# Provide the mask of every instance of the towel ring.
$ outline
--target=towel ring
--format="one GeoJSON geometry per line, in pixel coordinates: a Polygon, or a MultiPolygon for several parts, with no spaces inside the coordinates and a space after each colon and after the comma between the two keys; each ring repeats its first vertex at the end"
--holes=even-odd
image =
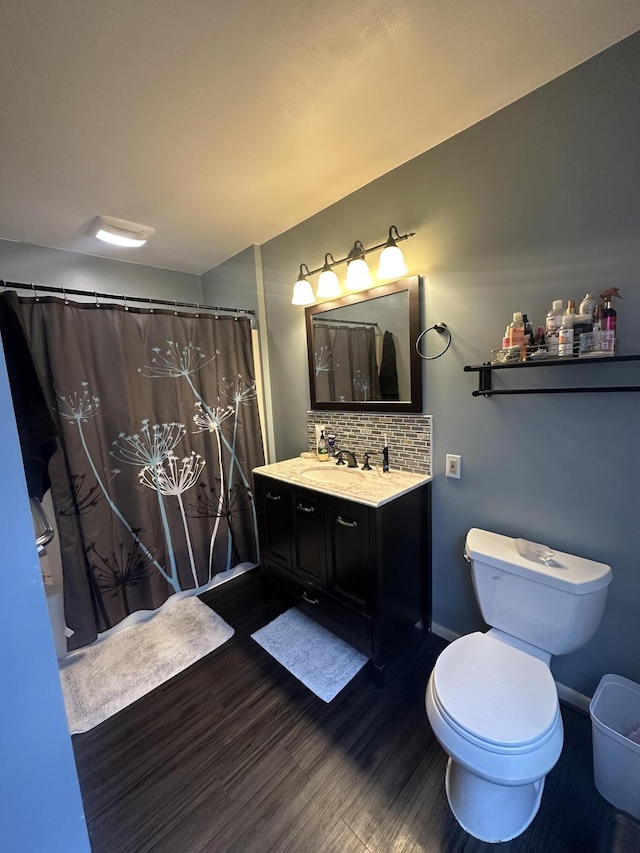
{"type": "Polygon", "coordinates": [[[444,355],[451,345],[452,339],[451,333],[444,323],[437,323],[432,326],[427,328],[421,332],[416,340],[415,345],[416,353],[424,360],[434,360],[444,355]],[[422,353],[420,349],[420,344],[422,339],[430,330],[434,330],[441,334],[446,333],[448,336],[447,344],[441,352],[434,356],[427,356],[422,353]]]}

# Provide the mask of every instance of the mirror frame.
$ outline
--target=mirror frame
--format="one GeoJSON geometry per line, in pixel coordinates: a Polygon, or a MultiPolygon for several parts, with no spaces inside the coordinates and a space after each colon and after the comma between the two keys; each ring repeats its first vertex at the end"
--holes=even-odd
{"type": "Polygon", "coordinates": [[[354,292],[336,299],[315,304],[305,308],[305,313],[311,410],[316,411],[374,412],[401,413],[411,412],[416,413],[422,412],[421,359],[414,346],[420,332],[420,276],[411,276],[363,291],[354,292]],[[330,310],[366,301],[402,291],[408,292],[410,353],[409,357],[410,389],[411,399],[402,401],[319,401],[316,397],[314,348],[313,343],[313,319],[315,315],[330,310]]]}

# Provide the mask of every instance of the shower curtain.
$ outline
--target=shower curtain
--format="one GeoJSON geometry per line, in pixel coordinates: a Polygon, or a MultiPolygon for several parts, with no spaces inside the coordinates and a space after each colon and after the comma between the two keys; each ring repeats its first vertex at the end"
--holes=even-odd
{"type": "Polygon", "coordinates": [[[380,399],[380,393],[376,352],[376,335],[374,327],[348,327],[327,325],[323,323],[315,326],[314,333],[316,387],[317,399],[321,401],[368,401],[380,399]]]}
{"type": "Polygon", "coordinates": [[[59,447],[49,466],[63,566],[66,625],[72,632],[69,650],[83,646],[136,610],[158,608],[172,593],[205,587],[216,574],[243,562],[259,561],[251,470],[264,462],[254,379],[250,322],[249,318],[71,302],[55,298],[19,299],[36,363],[58,427],[59,447]]]}

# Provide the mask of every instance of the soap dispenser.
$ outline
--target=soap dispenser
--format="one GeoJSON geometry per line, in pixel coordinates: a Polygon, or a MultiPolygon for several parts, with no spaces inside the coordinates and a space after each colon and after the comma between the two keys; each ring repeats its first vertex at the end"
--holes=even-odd
{"type": "Polygon", "coordinates": [[[323,429],[320,434],[320,438],[318,444],[317,453],[317,457],[319,461],[329,461],[329,451],[327,442],[324,433],[323,429]]]}

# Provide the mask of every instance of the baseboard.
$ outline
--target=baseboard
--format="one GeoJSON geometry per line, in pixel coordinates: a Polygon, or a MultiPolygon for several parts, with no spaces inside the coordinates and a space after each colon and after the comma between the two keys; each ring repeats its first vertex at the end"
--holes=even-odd
{"type": "Polygon", "coordinates": [[[591,698],[557,681],[555,681],[560,701],[576,710],[589,715],[589,706],[591,698]]]}
{"type": "Polygon", "coordinates": [[[433,633],[449,642],[453,642],[454,640],[459,638],[461,635],[446,628],[437,623],[433,622],[432,623],[431,629],[433,633]]]}
{"type": "MultiPolygon", "coordinates": [[[[591,697],[585,695],[557,681],[556,686],[560,701],[572,708],[586,714],[589,714],[589,705],[591,697]]],[[[450,642],[452,642],[461,636],[459,633],[452,631],[437,623],[432,622],[432,633],[450,642]]]]}

